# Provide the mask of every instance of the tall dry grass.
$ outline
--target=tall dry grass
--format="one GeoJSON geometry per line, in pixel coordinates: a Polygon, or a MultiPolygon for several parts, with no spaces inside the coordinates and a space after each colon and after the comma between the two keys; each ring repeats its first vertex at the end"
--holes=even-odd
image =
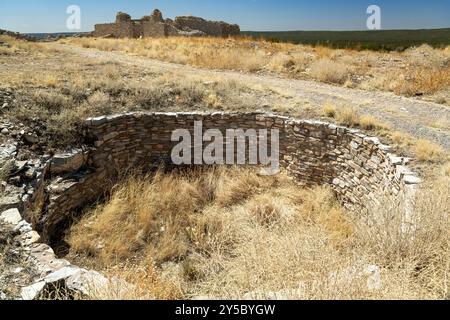
{"type": "Polygon", "coordinates": [[[109,201],[100,205],[73,227],[69,238],[71,253],[84,263],[122,277],[137,287],[138,296],[168,299],[207,297],[231,299],[250,297],[269,297],[272,291],[294,299],[448,299],[450,238],[450,221],[449,176],[442,176],[420,193],[414,206],[415,227],[406,235],[401,231],[404,209],[386,200],[380,208],[371,208],[368,216],[354,216],[343,211],[328,188],[301,189],[283,174],[276,177],[261,177],[248,169],[216,168],[204,171],[163,174],[159,172],[154,177],[130,178],[115,188],[109,201]]]}
{"type": "Polygon", "coordinates": [[[17,39],[13,37],[5,35],[0,35],[0,56],[3,55],[7,56],[16,54],[20,52],[23,52],[39,54],[44,54],[49,52],[46,46],[36,42],[32,42],[20,39],[17,39]]]}
{"type": "Polygon", "coordinates": [[[331,60],[326,58],[322,58],[312,63],[310,67],[311,68],[310,73],[313,78],[319,81],[340,84],[344,84],[349,78],[350,74],[350,70],[349,66],[343,63],[339,62],[335,62],[331,60]]]}
{"type": "Polygon", "coordinates": [[[257,72],[264,71],[301,79],[313,79],[324,82],[370,90],[381,90],[392,91],[398,94],[411,96],[418,95],[430,95],[450,89],[450,53],[449,49],[434,49],[426,45],[410,49],[403,53],[392,52],[390,53],[335,49],[283,43],[275,43],[262,40],[256,41],[249,38],[200,38],[168,37],[170,38],[122,39],[85,38],[64,40],[64,43],[74,44],[87,48],[94,48],[106,51],[120,51],[144,57],[205,68],[257,72]]]}

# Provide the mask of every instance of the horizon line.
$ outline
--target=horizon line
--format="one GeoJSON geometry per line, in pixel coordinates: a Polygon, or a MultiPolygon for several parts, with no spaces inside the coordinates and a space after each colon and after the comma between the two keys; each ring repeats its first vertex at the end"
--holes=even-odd
{"type": "MultiPolygon", "coordinates": [[[[374,30],[362,29],[338,30],[328,30],[324,29],[320,30],[281,30],[277,31],[271,30],[242,30],[241,33],[250,32],[260,32],[271,33],[294,32],[372,32],[395,31],[410,31],[433,30],[445,30],[450,29],[450,25],[449,27],[437,28],[421,28],[413,29],[399,28],[374,30]]],[[[71,31],[65,31],[43,32],[19,32],[11,30],[4,29],[2,30],[24,34],[44,34],[65,33],[69,34],[86,33],[94,32],[92,31],[77,31],[79,32],[71,31]]]]}

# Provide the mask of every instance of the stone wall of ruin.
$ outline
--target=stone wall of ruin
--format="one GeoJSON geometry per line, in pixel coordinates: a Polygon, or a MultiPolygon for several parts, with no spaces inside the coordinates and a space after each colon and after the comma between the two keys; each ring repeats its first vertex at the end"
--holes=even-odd
{"type": "Polygon", "coordinates": [[[231,25],[224,22],[210,21],[205,20],[201,18],[189,16],[180,16],[175,19],[174,23],[175,27],[181,30],[188,28],[194,30],[198,30],[203,32],[208,35],[217,36],[223,36],[236,35],[240,33],[239,26],[235,25],[231,25]]]}
{"type": "Polygon", "coordinates": [[[51,240],[67,219],[66,215],[101,197],[118,173],[137,167],[149,169],[157,167],[161,163],[171,164],[171,150],[177,144],[170,141],[173,130],[181,128],[193,130],[195,120],[203,121],[203,129],[220,129],[224,134],[226,129],[280,129],[280,149],[281,165],[300,185],[309,186],[325,184],[332,186],[344,206],[353,212],[364,212],[366,207],[379,204],[381,197],[389,197],[402,200],[405,194],[412,194],[419,180],[405,167],[406,160],[393,155],[387,146],[382,144],[375,138],[367,136],[358,131],[322,122],[301,120],[269,114],[247,113],[228,114],[224,113],[205,114],[197,113],[136,113],[89,119],[85,125],[92,142],[88,151],[84,151],[84,169],[76,172],[71,179],[61,181],[53,179],[48,188],[50,199],[47,209],[39,219],[39,229],[46,240],[51,240]]]}
{"type": "Polygon", "coordinates": [[[160,22],[147,21],[143,20],[145,21],[142,21],[142,36],[145,37],[163,37],[167,36],[167,32],[166,30],[167,28],[165,24],[160,22]]]}
{"type": "Polygon", "coordinates": [[[116,22],[112,24],[97,24],[93,33],[94,36],[101,37],[111,35],[117,38],[158,37],[188,35],[201,35],[222,36],[237,35],[241,32],[239,26],[235,24],[230,24],[219,21],[209,21],[198,17],[186,16],[178,17],[173,21],[169,19],[164,20],[162,14],[159,10],[155,10],[150,16],[145,16],[141,19],[137,20],[132,20],[128,14],[119,12],[116,18],[116,22]]]}
{"type": "Polygon", "coordinates": [[[132,20],[127,20],[125,21],[116,21],[116,27],[114,35],[118,38],[133,38],[134,36],[134,24],[132,20]]]}
{"type": "MultiPolygon", "coordinates": [[[[356,214],[368,213],[367,208],[381,204],[388,205],[387,201],[400,204],[405,210],[402,217],[404,223],[410,223],[411,205],[420,180],[406,168],[407,159],[396,156],[376,138],[370,137],[358,131],[323,122],[303,120],[263,113],[129,113],[88,119],[85,124],[84,136],[87,141],[83,148],[66,153],[29,161],[23,167],[27,170],[19,176],[22,187],[6,185],[6,195],[0,201],[0,219],[13,223],[20,232],[24,247],[29,248],[31,260],[41,277],[69,268],[79,272],[89,272],[72,266],[65,260],[58,259],[50,246],[38,242],[44,242],[52,246],[58,243],[72,220],[83,208],[99,199],[108,191],[119,175],[138,167],[147,170],[157,168],[160,163],[171,164],[171,151],[176,142],[170,141],[174,129],[188,129],[193,133],[194,121],[203,121],[203,130],[218,129],[225,133],[225,129],[279,129],[281,166],[301,185],[308,186],[325,184],[331,186],[344,206],[356,214]]],[[[43,284],[40,279],[37,284],[43,284]]]]}
{"type": "Polygon", "coordinates": [[[104,24],[96,24],[95,26],[95,30],[93,34],[94,36],[98,37],[102,37],[106,36],[111,35],[115,36],[116,30],[116,24],[114,23],[108,23],[104,24]]]}

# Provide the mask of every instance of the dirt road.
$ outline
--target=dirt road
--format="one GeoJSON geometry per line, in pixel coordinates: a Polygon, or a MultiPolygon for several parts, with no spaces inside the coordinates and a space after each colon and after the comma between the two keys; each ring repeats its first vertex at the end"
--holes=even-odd
{"type": "Polygon", "coordinates": [[[203,69],[134,56],[120,52],[110,52],[52,43],[48,46],[55,46],[60,50],[64,50],[88,58],[104,58],[121,64],[138,66],[144,70],[155,72],[172,72],[205,77],[219,77],[225,80],[230,80],[242,83],[249,87],[254,86],[267,89],[268,94],[272,92],[282,92],[284,96],[300,99],[314,108],[322,108],[324,104],[328,102],[338,106],[344,105],[351,106],[357,109],[359,113],[372,115],[389,125],[395,130],[404,131],[418,138],[425,138],[435,142],[450,150],[450,107],[413,98],[401,97],[389,92],[369,91],[339,87],[318,82],[288,79],[269,75],[247,74],[234,71],[212,70],[203,69]]]}

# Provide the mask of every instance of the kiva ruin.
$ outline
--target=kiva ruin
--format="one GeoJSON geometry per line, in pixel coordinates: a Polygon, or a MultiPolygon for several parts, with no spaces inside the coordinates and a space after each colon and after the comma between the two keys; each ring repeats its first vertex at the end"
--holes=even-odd
{"type": "Polygon", "coordinates": [[[180,16],[175,18],[175,20],[167,19],[163,19],[162,12],[157,9],[149,16],[145,16],[140,19],[132,19],[130,15],[120,12],[117,14],[115,23],[97,24],[95,26],[94,36],[99,37],[128,38],[151,37],[184,36],[212,36],[225,37],[233,35],[237,35],[241,32],[238,24],[230,24],[220,21],[209,21],[202,18],[191,16],[180,16]]]}

